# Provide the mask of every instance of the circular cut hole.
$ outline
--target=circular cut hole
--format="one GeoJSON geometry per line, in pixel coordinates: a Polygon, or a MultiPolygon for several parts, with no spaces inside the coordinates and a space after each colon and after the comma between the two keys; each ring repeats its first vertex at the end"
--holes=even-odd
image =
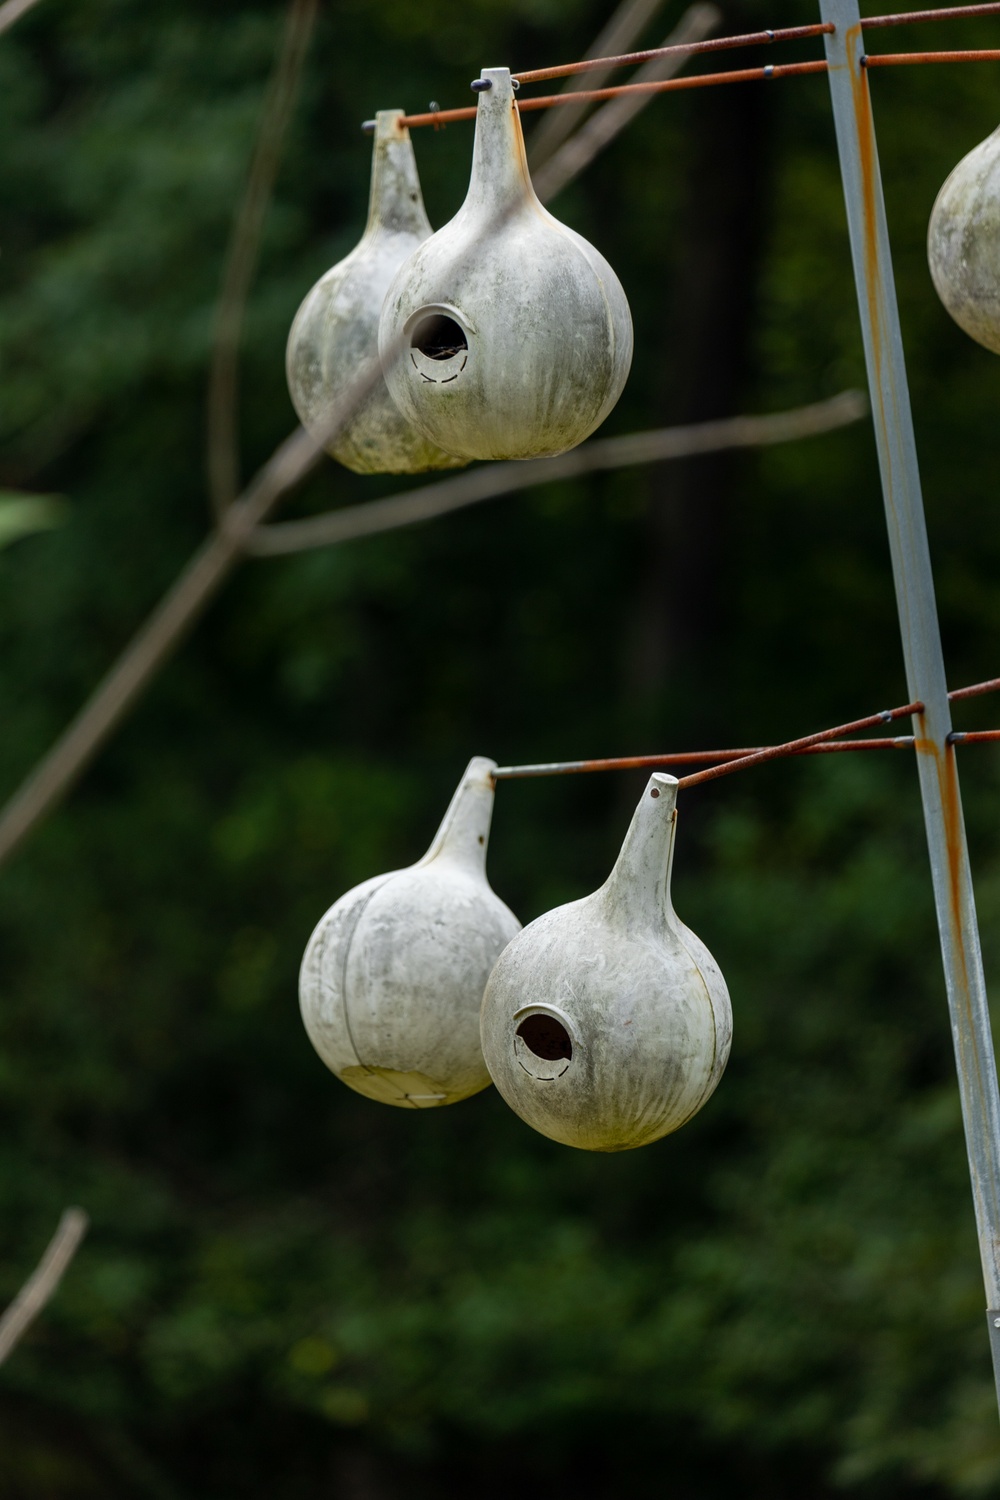
{"type": "Polygon", "coordinates": [[[572,1059],[572,1044],[570,1036],[564,1026],[553,1017],[540,1014],[534,1014],[526,1018],[518,1028],[517,1034],[537,1057],[547,1061],[554,1061],[564,1058],[568,1060],[572,1059]]]}
{"type": "Polygon", "coordinates": [[[434,360],[447,360],[467,350],[468,344],[464,331],[454,319],[442,314],[434,314],[423,318],[413,330],[411,337],[411,347],[418,350],[427,357],[434,360]]]}

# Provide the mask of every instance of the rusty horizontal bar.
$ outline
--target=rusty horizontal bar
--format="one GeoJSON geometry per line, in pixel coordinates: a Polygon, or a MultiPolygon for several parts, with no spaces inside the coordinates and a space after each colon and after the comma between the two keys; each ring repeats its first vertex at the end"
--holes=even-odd
{"type": "Polygon", "coordinates": [[[1000,61],[1000,49],[976,49],[929,52],[889,54],[864,54],[859,59],[859,65],[866,68],[941,63],[1000,61]]]}
{"type": "Polygon", "coordinates": [[[950,691],[948,695],[949,700],[953,702],[987,694],[993,692],[1000,691],[1000,678],[995,678],[950,691]]]}
{"type": "MultiPolygon", "coordinates": [[[[854,740],[829,738],[917,711],[919,705],[909,705],[902,708],[885,711],[868,719],[776,746],[736,748],[531,764],[498,768],[493,774],[494,781],[535,778],[555,775],[588,773],[716,762],[722,764],[801,755],[913,748],[913,735],[854,740]]],[[[1000,691],[1000,677],[952,690],[947,697],[952,701],[960,701],[1000,691]]],[[[1000,730],[952,732],[951,742],[957,744],[1000,742],[1000,730]]]]}
{"type": "Polygon", "coordinates": [[[862,18],[861,22],[863,30],[951,19],[993,15],[1000,15],[1000,0],[991,0],[991,3],[973,4],[862,18]]]}
{"type": "MultiPolygon", "coordinates": [[[[562,94],[518,100],[518,111],[522,113],[562,106],[580,105],[611,99],[622,95],[660,93],[742,82],[767,80],[802,74],[821,73],[827,70],[825,59],[797,63],[774,65],[623,85],[594,90],[581,90],[562,94]]],[[[452,110],[431,112],[401,117],[399,124],[407,128],[446,124],[454,121],[474,119],[476,112],[476,105],[452,110]]]]}
{"type": "MultiPolygon", "coordinates": [[[[749,747],[734,749],[681,752],[654,755],[557,762],[498,768],[493,774],[493,780],[525,779],[566,774],[584,774],[604,771],[638,769],[738,760],[757,754],[763,749],[781,747],[749,747]]],[[[829,741],[787,752],[796,755],[913,748],[914,737],[909,735],[862,740],[829,741]]]]}
{"type": "Polygon", "coordinates": [[[924,706],[919,700],[906,705],[874,714],[853,722],[823,731],[778,746],[766,748],[743,758],[720,764],[680,779],[679,785],[686,788],[769,760],[797,753],[823,741],[837,739],[843,735],[923,712],[924,706]]]}
{"type": "Polygon", "coordinates": [[[610,68],[627,67],[672,55],[710,52],[815,37],[829,31],[833,28],[824,22],[799,26],[710,39],[687,44],[680,44],[614,56],[589,59],[573,63],[524,71],[513,75],[521,84],[546,80],[610,68]]]}

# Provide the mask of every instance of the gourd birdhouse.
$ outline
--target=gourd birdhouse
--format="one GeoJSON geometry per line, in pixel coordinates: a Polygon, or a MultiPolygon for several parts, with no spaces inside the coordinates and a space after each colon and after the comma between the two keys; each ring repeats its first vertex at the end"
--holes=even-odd
{"type": "Polygon", "coordinates": [[[595,894],[551,911],[529,924],[503,951],[490,977],[482,1005],[482,1048],[494,1083],[510,1107],[540,1133],[568,1145],[607,1153],[645,1145],[679,1128],[698,1111],[714,1091],[728,1058],[732,1028],[730,1001],[724,979],[704,944],[675,916],[670,899],[670,876],[676,821],[676,778],[654,773],[639,804],[611,876],[595,894]]]}
{"type": "Polygon", "coordinates": [[[303,426],[341,463],[359,473],[407,473],[461,466],[463,461],[440,450],[406,420],[390,398],[378,365],[377,328],[385,293],[397,269],[432,232],[424,208],[409,131],[400,125],[402,110],[386,110],[376,116],[368,223],[361,241],[347,257],[325,273],[304,299],[291,326],[286,353],[287,380],[293,404],[303,426]],[[375,383],[343,425],[331,430],[336,404],[349,395],[353,383],[366,380],[375,383]]]}
{"type": "Polygon", "coordinates": [[[632,357],[632,322],[625,294],[615,273],[594,246],[545,211],[531,186],[510,72],[493,67],[482,73],[470,187],[462,209],[447,225],[418,247],[397,273],[387,293],[380,323],[379,344],[387,386],[401,413],[431,441],[466,459],[517,459],[561,453],[584,440],[609,415],[624,387],[632,357]]]}
{"type": "Polygon", "coordinates": [[[928,229],[928,258],[933,283],[947,311],[965,332],[988,349],[1000,353],[1000,127],[961,160],[944,183],[933,206],[928,229]]]}
{"type": "Polygon", "coordinates": [[[485,983],[495,959],[521,925],[486,882],[485,857],[494,797],[492,760],[472,759],[427,854],[411,868],[372,878],[341,897],[327,912],[311,935],[300,970],[300,1002],[305,1027],[318,1054],[332,1071],[357,1092],[384,1103],[419,1109],[456,1102],[488,1086],[490,1079],[481,1053],[478,1015],[485,983]]]}

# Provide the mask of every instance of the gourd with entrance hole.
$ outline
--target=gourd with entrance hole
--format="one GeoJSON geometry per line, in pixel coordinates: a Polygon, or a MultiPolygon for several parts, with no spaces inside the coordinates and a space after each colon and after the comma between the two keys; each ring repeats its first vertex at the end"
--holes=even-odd
{"type": "Polygon", "coordinates": [[[304,299],[292,323],[286,351],[287,381],[293,404],[303,426],[342,464],[359,473],[407,473],[462,466],[462,460],[441,451],[406,420],[390,397],[378,366],[377,328],[384,295],[397,269],[432,231],[424,208],[413,150],[408,131],[399,124],[402,110],[385,110],[376,115],[368,222],[363,237],[353,251],[324,275],[304,299]],[[373,378],[376,384],[343,426],[330,437],[332,410],[358,379],[373,378]]]}
{"type": "Polygon", "coordinates": [[[677,918],[670,901],[670,878],[676,822],[676,778],[654,773],[637,807],[617,862],[605,884],[593,895],[550,911],[525,927],[502,952],[488,981],[482,1004],[482,1046],[491,1077],[505,1100],[524,1121],[555,1141],[585,1149],[610,1152],[646,1145],[679,1128],[703,1106],[716,1087],[729,1055],[732,1030],[731,1004],[723,976],[704,944],[677,918]]]}
{"type": "Polygon", "coordinates": [[[426,855],[410,868],[372,878],[342,896],[321,919],[306,948],[300,972],[300,1008],[310,1040],[324,1062],[347,1085],[370,1098],[405,1108],[428,1108],[459,1101],[490,1085],[479,1039],[479,1010],[486,979],[501,950],[520,928],[518,920],[490,888],[485,873],[486,849],[494,798],[493,761],[478,756],[471,761],[426,855]]]}
{"type": "Polygon", "coordinates": [[[510,73],[503,67],[483,71],[469,192],[457,216],[412,253],[389,287],[380,321],[379,344],[387,386],[400,411],[435,444],[467,459],[521,459],[560,453],[580,443],[601,424],[617,402],[629,373],[633,345],[632,324],[626,296],[612,268],[594,247],[543,209],[531,185],[510,73]]]}
{"type": "Polygon", "coordinates": [[[965,332],[987,348],[1000,354],[1000,127],[964,157],[944,182],[933,207],[928,228],[928,261],[934,285],[947,311],[965,332]]]}

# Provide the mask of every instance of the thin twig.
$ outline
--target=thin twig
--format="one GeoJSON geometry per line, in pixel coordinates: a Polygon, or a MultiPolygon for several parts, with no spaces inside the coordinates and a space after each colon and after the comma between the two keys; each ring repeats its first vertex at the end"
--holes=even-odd
{"type": "Polygon", "coordinates": [[[307,519],[260,528],[250,539],[247,550],[260,557],[331,545],[421,522],[499,496],[600,470],[625,468],[729,449],[772,445],[827,432],[860,420],[868,410],[866,398],[858,391],[847,391],[825,402],[765,416],[743,416],[589,442],[559,457],[522,461],[499,462],[400,494],[307,519]]]}
{"type": "MultiPolygon", "coordinates": [[[[664,0],[623,0],[607,24],[601,31],[586,55],[588,60],[627,52],[662,7],[664,0]]],[[[574,118],[557,113],[548,113],[543,119],[532,135],[528,148],[528,161],[532,175],[555,154],[573,128],[574,118]]],[[[591,87],[597,86],[593,79],[602,80],[610,75],[610,69],[599,69],[591,75],[591,87]]],[[[571,77],[564,86],[568,91],[582,86],[571,77]]]]}
{"type": "Polygon", "coordinates": [[[89,1223],[87,1214],[81,1209],[75,1207],[65,1210],[55,1233],[35,1271],[0,1318],[0,1366],[4,1363],[27,1330],[55,1293],[87,1230],[89,1223]]]}
{"type": "Polygon", "coordinates": [[[220,519],[238,495],[239,482],[238,389],[240,343],[247,295],[256,269],[262,233],[297,96],[317,10],[317,0],[292,0],[286,17],[281,47],[264,103],[244,193],[233,226],[216,314],[207,401],[207,478],[213,514],[220,519]]]}
{"type": "MultiPolygon", "coordinates": [[[[533,175],[533,183],[540,200],[546,203],[585,169],[590,163],[654,98],[652,93],[641,93],[610,99],[574,133],[533,175]]],[[[713,4],[701,3],[690,6],[664,44],[672,47],[702,40],[718,23],[722,14],[713,4]]],[[[642,84],[664,80],[674,76],[685,64],[692,53],[671,51],[669,56],[654,58],[635,75],[635,82],[642,84]]],[[[567,128],[562,135],[570,134],[568,116],[556,110],[545,115],[545,120],[567,120],[567,128]]]]}
{"type": "Polygon", "coordinates": [[[0,6],[0,34],[4,33],[20,20],[25,14],[37,4],[39,0],[8,0],[0,6]]]}

